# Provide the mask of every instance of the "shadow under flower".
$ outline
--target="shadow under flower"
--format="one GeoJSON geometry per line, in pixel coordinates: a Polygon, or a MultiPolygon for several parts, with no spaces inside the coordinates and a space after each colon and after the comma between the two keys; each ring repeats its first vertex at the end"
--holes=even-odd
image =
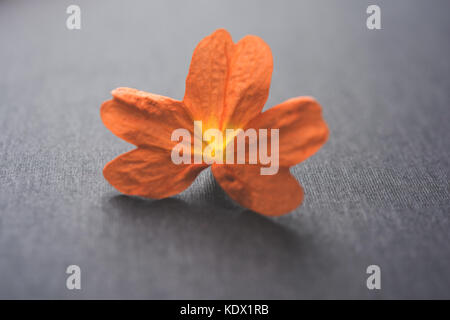
{"type": "Polygon", "coordinates": [[[214,298],[227,297],[232,291],[236,298],[261,297],[271,298],[291,297],[297,289],[298,278],[296,274],[302,269],[303,259],[311,239],[276,219],[270,218],[240,207],[231,201],[225,193],[215,181],[209,181],[203,190],[195,195],[191,191],[181,197],[176,197],[159,200],[152,200],[123,195],[104,196],[102,209],[107,216],[115,220],[114,231],[120,233],[115,239],[133,238],[137,249],[151,254],[153,263],[161,263],[160,269],[174,268],[190,279],[196,279],[196,285],[186,297],[199,297],[201,292],[211,292],[211,286],[216,286],[214,298]],[[242,292],[242,296],[236,296],[234,292],[242,292]],[[260,290],[262,283],[265,290],[260,290]]]}

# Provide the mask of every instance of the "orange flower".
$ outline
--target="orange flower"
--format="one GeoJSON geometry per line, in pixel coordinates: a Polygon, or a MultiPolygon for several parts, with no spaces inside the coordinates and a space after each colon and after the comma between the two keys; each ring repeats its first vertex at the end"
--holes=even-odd
{"type": "Polygon", "coordinates": [[[203,130],[216,127],[223,132],[227,129],[270,128],[279,129],[279,171],[273,175],[260,175],[261,164],[212,164],[212,174],[228,195],[241,205],[264,215],[277,216],[291,211],[301,204],[303,197],[303,189],[290,173],[289,167],[301,162],[316,152],[327,141],[328,129],[321,115],[321,107],[313,98],[307,97],[292,98],[262,113],[263,107],[268,97],[273,63],[270,47],[259,37],[248,35],[235,44],[226,30],[220,29],[202,40],[195,49],[186,81],[186,90],[183,102],[169,98],[128,88],[119,88],[112,91],[113,99],[103,102],[101,109],[101,118],[106,127],[119,137],[138,147],[118,157],[107,164],[103,172],[105,178],[122,193],[158,199],[175,195],[186,189],[203,169],[207,167],[207,163],[175,164],[171,159],[171,151],[178,142],[171,139],[172,132],[179,128],[187,129],[193,136],[194,130],[194,121],[203,121],[203,130]]]}

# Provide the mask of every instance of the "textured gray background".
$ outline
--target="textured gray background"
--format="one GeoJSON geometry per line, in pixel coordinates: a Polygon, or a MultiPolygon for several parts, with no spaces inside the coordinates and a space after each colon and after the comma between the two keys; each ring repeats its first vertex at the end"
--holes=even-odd
{"type": "Polygon", "coordinates": [[[449,1],[370,1],[382,7],[382,30],[370,31],[365,27],[367,1],[141,1],[0,1],[0,298],[450,298],[449,110],[450,106],[450,28],[449,1]],[[114,87],[128,86],[181,99],[192,51],[199,40],[221,26],[229,29],[235,41],[247,34],[259,35],[271,46],[274,57],[274,70],[268,107],[298,95],[314,95],[321,103],[331,131],[330,140],[315,156],[291,169],[306,190],[304,204],[291,214],[277,219],[267,218],[236,206],[215,182],[209,170],[203,172],[192,187],[177,197],[156,202],[120,195],[101,177],[104,163],[133,147],[110,134],[100,121],[99,108],[114,87]],[[77,292],[65,290],[65,267],[77,263],[82,269],[82,290],[77,292]],[[370,264],[379,264],[382,270],[382,291],[367,291],[365,269],[370,264]],[[75,2],[82,9],[82,31],[66,30],[66,7],[75,2]]]}

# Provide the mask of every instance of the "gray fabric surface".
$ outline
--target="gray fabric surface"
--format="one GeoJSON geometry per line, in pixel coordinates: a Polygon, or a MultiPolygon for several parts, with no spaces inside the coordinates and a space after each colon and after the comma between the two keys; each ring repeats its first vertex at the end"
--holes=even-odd
{"type": "Polygon", "coordinates": [[[370,31],[365,27],[367,1],[204,1],[0,1],[0,298],[427,298],[450,298],[449,111],[450,74],[449,1],[374,1],[382,8],[382,30],[370,31]],[[305,201],[293,214],[274,219],[267,218],[236,206],[216,183],[207,169],[190,188],[175,198],[152,201],[120,195],[102,178],[103,164],[133,147],[109,133],[100,121],[99,108],[114,87],[126,86],[181,99],[192,51],[202,38],[221,26],[229,30],[235,41],[247,34],[259,35],[271,46],[274,58],[274,70],[267,108],[294,96],[313,95],[324,106],[324,116],[331,130],[330,140],[316,155],[291,169],[305,189],[305,201]],[[82,291],[70,291],[65,288],[65,268],[72,263],[82,268],[82,291]],[[69,32],[65,25],[67,6],[75,2],[81,7],[82,30],[69,32]],[[382,290],[370,292],[366,287],[366,267],[372,263],[381,266],[382,290]]]}

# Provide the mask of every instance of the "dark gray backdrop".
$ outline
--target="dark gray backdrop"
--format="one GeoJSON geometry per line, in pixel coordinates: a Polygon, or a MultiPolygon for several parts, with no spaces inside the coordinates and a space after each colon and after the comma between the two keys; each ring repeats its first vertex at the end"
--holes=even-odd
{"type": "Polygon", "coordinates": [[[450,28],[448,1],[370,1],[381,6],[382,30],[372,31],[365,28],[367,1],[79,1],[0,1],[0,298],[450,298],[449,114],[450,28]],[[114,87],[127,86],[181,99],[192,51],[202,38],[221,26],[229,30],[236,41],[248,33],[260,36],[271,46],[275,62],[271,90],[266,108],[297,95],[314,95],[321,103],[331,131],[329,142],[313,157],[291,169],[305,188],[305,203],[292,214],[273,220],[236,206],[217,185],[208,169],[179,197],[155,202],[120,195],[102,177],[103,164],[133,147],[109,133],[100,121],[99,108],[114,87]],[[65,289],[65,268],[72,263],[82,268],[82,290],[75,292],[65,289]],[[382,290],[374,292],[365,287],[367,265],[378,264],[382,272],[382,290]],[[81,6],[82,30],[66,30],[67,6],[74,3],[81,6]]]}

